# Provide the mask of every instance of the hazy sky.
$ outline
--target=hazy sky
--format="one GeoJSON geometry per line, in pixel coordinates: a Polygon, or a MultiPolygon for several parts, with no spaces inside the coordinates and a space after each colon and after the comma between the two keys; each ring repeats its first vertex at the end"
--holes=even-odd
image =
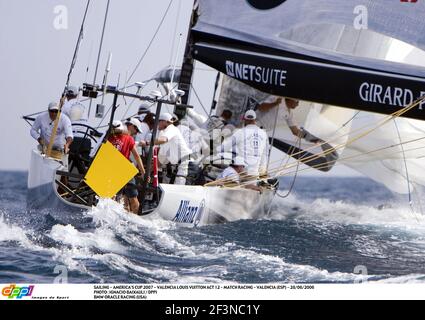
{"type": "MultiPolygon", "coordinates": [[[[30,126],[20,117],[46,109],[49,101],[58,101],[64,86],[74,50],[86,4],[86,0],[0,0],[0,83],[2,122],[4,133],[0,137],[1,156],[0,161],[0,170],[28,170],[30,151],[36,144],[29,134],[30,126]],[[58,19],[64,15],[64,7],[67,12],[67,21],[58,19]]],[[[127,73],[131,73],[151,40],[171,0],[112,0],[98,76],[98,83],[103,77],[106,62],[109,51],[113,53],[112,70],[109,79],[109,84],[116,84],[120,74],[122,84],[127,73]]],[[[132,82],[147,80],[158,71],[174,61],[180,37],[181,43],[177,61],[180,66],[190,17],[192,0],[173,0],[166,19],[157,37],[137,72],[132,82]]],[[[92,0],[77,64],[71,80],[72,84],[79,86],[84,82],[93,82],[95,66],[107,0],[92,0]]],[[[195,76],[194,85],[204,105],[209,105],[216,73],[205,66],[198,64],[198,70],[195,76]]],[[[352,170],[337,168],[333,174],[352,174],[352,170]]],[[[192,95],[191,103],[200,109],[197,99],[192,95]]],[[[135,113],[138,107],[137,103],[132,106],[130,113],[135,113]]],[[[147,94],[154,87],[149,87],[143,92],[147,94]]],[[[127,109],[121,100],[121,110],[127,109]]]]}

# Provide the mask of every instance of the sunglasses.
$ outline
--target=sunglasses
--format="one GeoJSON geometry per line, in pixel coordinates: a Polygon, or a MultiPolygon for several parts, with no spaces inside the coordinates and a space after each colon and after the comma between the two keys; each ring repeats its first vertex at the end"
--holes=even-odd
{"type": "Polygon", "coordinates": [[[58,113],[58,110],[49,110],[50,113],[58,113]]]}

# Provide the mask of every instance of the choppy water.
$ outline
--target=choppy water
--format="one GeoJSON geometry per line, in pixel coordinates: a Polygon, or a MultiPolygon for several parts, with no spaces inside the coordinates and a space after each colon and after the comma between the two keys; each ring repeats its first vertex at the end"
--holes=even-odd
{"type": "MultiPolygon", "coordinates": [[[[277,282],[320,283],[351,283],[365,280],[385,282],[425,282],[425,219],[418,213],[412,212],[405,199],[396,198],[382,187],[365,178],[299,178],[292,194],[284,200],[276,197],[270,219],[241,221],[192,229],[180,227],[161,220],[146,220],[126,214],[120,206],[113,202],[104,202],[97,208],[85,213],[71,225],[64,225],[48,211],[26,212],[26,173],[0,172],[0,283],[52,283],[58,275],[54,273],[56,268],[67,267],[69,283],[273,283],[277,282]],[[367,275],[357,272],[366,270],[359,265],[367,268],[367,275]]],[[[284,181],[283,188],[290,182],[284,181]]]]}

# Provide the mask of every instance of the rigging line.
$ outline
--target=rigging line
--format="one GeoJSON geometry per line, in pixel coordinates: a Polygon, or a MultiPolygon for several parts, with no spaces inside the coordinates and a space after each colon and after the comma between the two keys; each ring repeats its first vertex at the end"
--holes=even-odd
{"type": "MultiPolygon", "coordinates": [[[[76,64],[78,55],[79,48],[84,35],[84,29],[85,23],[87,16],[91,0],[88,0],[87,3],[83,19],[81,26],[79,35],[75,49],[73,58],[72,60],[70,69],[68,75],[66,85],[66,87],[69,85],[71,76],[76,64]]],[[[63,94],[64,96],[65,92],[66,88],[65,89],[63,94]]]]}
{"type": "Polygon", "coordinates": [[[412,196],[410,184],[409,172],[408,169],[406,156],[404,147],[402,143],[401,136],[397,122],[397,119],[393,119],[393,122],[395,126],[400,143],[400,146],[402,153],[404,164],[406,175],[407,184],[409,199],[409,203],[411,207],[412,205],[412,196]]]}
{"type": "MultiPolygon", "coordinates": [[[[107,22],[109,13],[110,1],[111,0],[108,0],[105,14],[102,32],[101,37],[97,60],[94,77],[93,84],[94,85],[96,84],[98,71],[101,55],[103,47],[103,44],[106,27],[107,22]]],[[[88,117],[90,117],[91,109],[93,100],[90,100],[89,108],[88,113],[88,117]]]]}
{"type": "Polygon", "coordinates": [[[177,13],[174,30],[176,31],[176,33],[174,37],[173,36],[173,41],[172,43],[170,56],[169,65],[171,65],[172,64],[173,56],[174,51],[176,34],[177,34],[178,26],[180,15],[181,10],[182,2],[181,0],[178,0],[178,8],[177,13]]]}
{"type": "Polygon", "coordinates": [[[86,69],[86,74],[84,82],[85,84],[87,81],[87,80],[90,68],[90,64],[92,56],[94,43],[93,42],[92,40],[90,47],[89,55],[88,60],[88,61],[86,69]]]}
{"type": "Polygon", "coordinates": [[[148,46],[142,55],[136,66],[130,76],[125,85],[127,85],[131,80],[137,71],[140,66],[146,55],[153,43],[160,29],[163,24],[171,6],[172,2],[172,0],[170,0],[170,1],[166,10],[159,24],[153,37],[148,45],[148,46]]]}
{"type": "Polygon", "coordinates": [[[271,154],[275,138],[275,136],[277,124],[279,109],[280,108],[276,108],[275,117],[274,125],[273,129],[272,138],[269,148],[268,153],[268,160],[266,169],[266,173],[268,173],[269,167],[270,166],[271,154]]]}
{"type": "Polygon", "coordinates": [[[202,102],[198,94],[197,93],[196,89],[194,87],[192,83],[191,86],[191,87],[195,95],[203,110],[208,117],[209,120],[211,118],[202,102]]]}
{"type": "Polygon", "coordinates": [[[397,119],[393,119],[393,122],[395,126],[400,143],[400,146],[402,153],[404,164],[406,174],[406,178],[408,193],[409,205],[418,223],[420,222],[416,216],[413,206],[412,193],[411,189],[409,173],[406,156],[405,150],[403,145],[401,142],[401,136],[397,122],[397,119]]]}
{"type": "MultiPolygon", "coordinates": [[[[288,197],[292,192],[293,189],[295,185],[296,180],[298,176],[300,163],[301,163],[301,159],[297,161],[297,166],[295,174],[292,182],[288,191],[286,195],[282,195],[277,191],[276,190],[276,195],[281,198],[283,199],[288,197]]],[[[302,138],[298,137],[298,143],[297,147],[300,148],[301,148],[301,139],[302,138]]],[[[295,149],[296,148],[292,149],[295,150],[295,149]]]]}
{"type": "MultiPolygon", "coordinates": [[[[357,158],[371,154],[389,149],[391,149],[400,145],[401,144],[397,144],[389,146],[373,150],[370,151],[365,153],[357,154],[343,158],[339,158],[339,162],[343,162],[349,160],[357,158]]],[[[303,171],[314,169],[319,169],[323,167],[325,167],[330,163],[322,163],[317,165],[300,170],[303,171]]],[[[421,147],[418,147],[405,150],[405,152],[409,152],[416,151],[421,149],[425,149],[425,146],[421,147]]],[[[407,144],[415,142],[421,139],[425,139],[425,137],[423,137],[423,138],[411,140],[412,141],[403,142],[403,144],[407,144]]],[[[288,175],[293,173],[293,171],[289,172],[287,172],[283,174],[283,176],[288,175]]],[[[397,151],[399,152],[392,153],[389,155],[395,155],[401,152],[402,151],[397,151]]]]}

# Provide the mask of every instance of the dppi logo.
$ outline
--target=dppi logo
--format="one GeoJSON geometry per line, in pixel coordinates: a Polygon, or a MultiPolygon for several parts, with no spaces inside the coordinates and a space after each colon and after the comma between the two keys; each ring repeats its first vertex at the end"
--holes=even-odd
{"type": "Polygon", "coordinates": [[[11,285],[2,289],[2,295],[6,297],[8,297],[8,299],[12,299],[14,298],[21,299],[24,297],[30,297],[32,294],[34,287],[35,286],[22,287],[18,287],[14,284],[11,285]]]}
{"type": "Polygon", "coordinates": [[[287,0],[247,0],[248,3],[252,6],[257,9],[263,10],[267,10],[272,9],[280,5],[286,1],[287,0]]]}

